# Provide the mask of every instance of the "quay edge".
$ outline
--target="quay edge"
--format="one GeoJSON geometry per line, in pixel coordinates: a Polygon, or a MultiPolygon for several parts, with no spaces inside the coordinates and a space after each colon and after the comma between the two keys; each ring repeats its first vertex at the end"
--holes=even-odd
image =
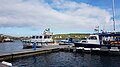
{"type": "Polygon", "coordinates": [[[118,51],[113,51],[104,49],[100,50],[102,49],[89,49],[89,50],[85,48],[81,47],[82,48],[78,47],[80,48],[75,47],[71,47],[71,45],[58,45],[56,46],[52,46],[48,47],[38,48],[36,50],[30,49],[24,49],[20,51],[16,51],[8,53],[0,53],[0,61],[7,60],[12,60],[18,58],[30,56],[38,55],[47,53],[56,52],[62,51],[69,52],[76,52],[83,53],[98,54],[103,55],[107,53],[109,56],[111,54],[120,55],[120,49],[119,51],[117,50],[118,51]]]}
{"type": "Polygon", "coordinates": [[[29,49],[24,49],[20,51],[16,51],[7,53],[0,53],[0,61],[7,60],[11,60],[17,58],[25,57],[30,56],[43,54],[47,53],[56,52],[60,51],[60,50],[68,47],[68,45],[64,45],[60,46],[59,45],[55,46],[48,47],[40,48],[35,49],[37,50],[29,49]]]}

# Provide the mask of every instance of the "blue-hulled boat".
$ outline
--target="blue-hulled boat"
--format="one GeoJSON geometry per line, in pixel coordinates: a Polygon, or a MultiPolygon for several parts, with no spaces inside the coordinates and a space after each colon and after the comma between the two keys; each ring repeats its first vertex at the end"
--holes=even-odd
{"type": "Polygon", "coordinates": [[[118,48],[119,50],[120,48],[120,34],[106,33],[102,33],[100,34],[93,34],[89,36],[86,40],[87,41],[83,40],[85,41],[81,40],[80,42],[76,42],[74,43],[75,47],[79,47],[90,48],[103,48],[104,47],[110,49],[114,47],[118,48]]]}

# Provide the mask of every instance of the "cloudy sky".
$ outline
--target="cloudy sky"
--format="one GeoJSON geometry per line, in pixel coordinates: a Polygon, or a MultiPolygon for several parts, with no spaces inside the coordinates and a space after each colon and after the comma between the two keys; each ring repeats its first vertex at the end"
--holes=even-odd
{"type": "MultiPolygon", "coordinates": [[[[5,34],[17,36],[26,36],[30,35],[41,34],[41,33],[44,29],[49,28],[56,34],[61,33],[92,33],[94,32],[94,28],[99,25],[102,30],[103,28],[107,31],[113,31],[112,14],[112,0],[0,0],[0,34],[5,34]]],[[[115,0],[115,15],[116,27],[116,31],[120,31],[120,0],[115,0]]]]}

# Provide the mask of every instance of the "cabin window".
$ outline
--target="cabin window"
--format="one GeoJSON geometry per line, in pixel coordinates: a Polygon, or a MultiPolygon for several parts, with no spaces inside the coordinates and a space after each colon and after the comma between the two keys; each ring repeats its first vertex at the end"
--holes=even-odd
{"type": "Polygon", "coordinates": [[[47,39],[49,36],[46,36],[47,39]]]}
{"type": "Polygon", "coordinates": [[[42,37],[43,36],[38,37],[41,39],[42,37]]]}
{"type": "Polygon", "coordinates": [[[38,37],[40,36],[36,36],[36,39],[40,38],[38,37]]]}
{"type": "Polygon", "coordinates": [[[87,39],[93,40],[97,40],[97,37],[96,36],[92,36],[87,39]]]}
{"type": "Polygon", "coordinates": [[[116,38],[115,41],[120,41],[120,38],[116,38]]]}
{"type": "Polygon", "coordinates": [[[47,37],[50,38],[50,36],[47,37]]]}
{"type": "Polygon", "coordinates": [[[64,39],[67,40],[68,40],[68,38],[64,39]]]}
{"type": "Polygon", "coordinates": [[[71,38],[69,38],[69,41],[72,42],[74,40],[71,38]]]}
{"type": "Polygon", "coordinates": [[[86,41],[82,41],[82,43],[86,43],[86,41]]]}
{"type": "Polygon", "coordinates": [[[44,39],[48,38],[46,37],[48,36],[44,36],[44,39]]]}
{"type": "Polygon", "coordinates": [[[35,36],[32,36],[32,39],[35,39],[35,36]]]}
{"type": "Polygon", "coordinates": [[[48,36],[44,36],[44,37],[49,39],[51,36],[47,35],[48,36]]]}

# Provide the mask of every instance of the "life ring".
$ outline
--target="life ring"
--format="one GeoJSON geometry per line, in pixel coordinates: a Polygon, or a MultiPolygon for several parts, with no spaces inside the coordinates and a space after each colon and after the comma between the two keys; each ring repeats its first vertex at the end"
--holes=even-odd
{"type": "Polygon", "coordinates": [[[113,42],[110,42],[110,44],[113,44],[113,42]]]}
{"type": "Polygon", "coordinates": [[[116,41],[114,42],[110,42],[110,44],[120,44],[120,41],[116,41]]]}

